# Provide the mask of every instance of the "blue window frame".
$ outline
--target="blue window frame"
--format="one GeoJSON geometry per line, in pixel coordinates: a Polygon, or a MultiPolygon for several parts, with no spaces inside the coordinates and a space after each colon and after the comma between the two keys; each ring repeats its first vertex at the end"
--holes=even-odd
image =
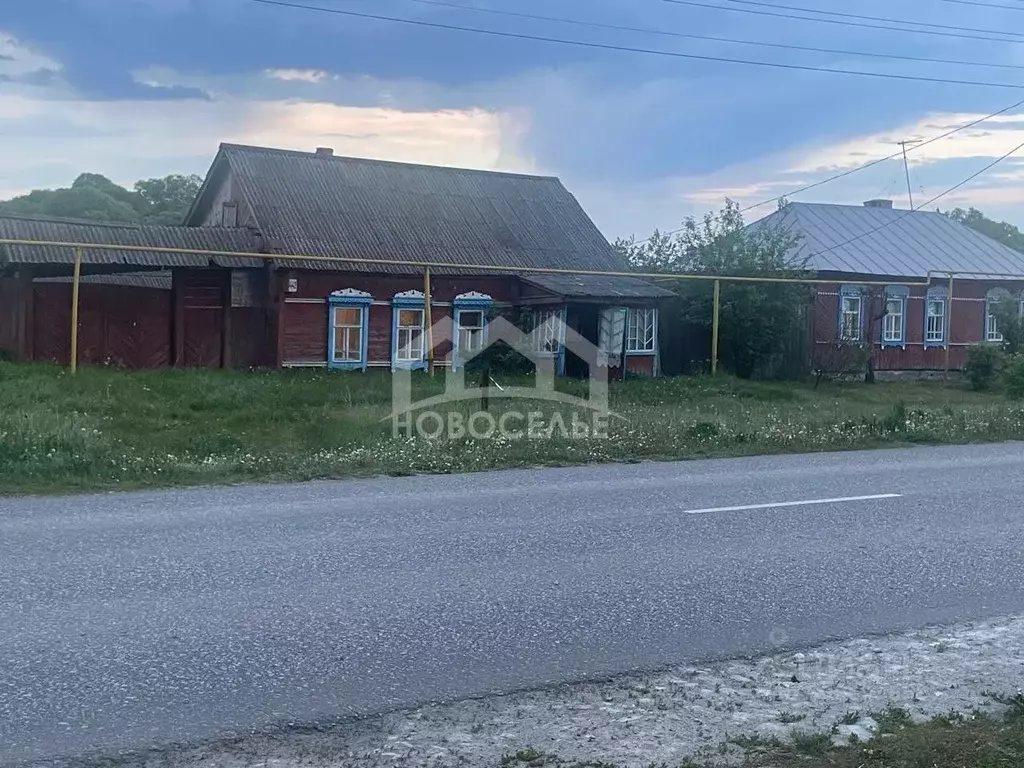
{"type": "Polygon", "coordinates": [[[368,362],[367,356],[369,313],[372,297],[369,293],[350,288],[332,292],[328,298],[328,367],[332,369],[352,370],[357,369],[366,370],[368,362]]]}
{"type": "Polygon", "coordinates": [[[863,314],[865,290],[861,286],[851,285],[843,285],[840,289],[837,323],[837,338],[841,341],[851,341],[858,342],[863,339],[863,314]]]}
{"type": "Polygon", "coordinates": [[[627,317],[626,336],[626,356],[647,356],[656,355],[658,351],[658,310],[654,308],[629,308],[627,317]]]}
{"type": "Polygon", "coordinates": [[[933,287],[928,289],[925,298],[923,335],[925,348],[946,347],[948,340],[949,304],[948,289],[940,287],[933,287]]]}
{"type": "Polygon", "coordinates": [[[457,371],[464,363],[487,347],[489,338],[489,326],[487,315],[494,302],[492,297],[486,294],[477,292],[469,292],[457,295],[453,301],[452,334],[452,370],[457,371]]]}
{"type": "Polygon", "coordinates": [[[411,290],[395,294],[392,301],[392,328],[391,363],[393,369],[412,370],[421,370],[427,367],[426,355],[425,310],[424,294],[419,291],[411,290]]]}
{"type": "Polygon", "coordinates": [[[886,288],[884,298],[885,303],[880,332],[881,336],[880,342],[883,347],[898,347],[905,348],[906,342],[906,314],[909,289],[905,286],[891,286],[886,288]]]}

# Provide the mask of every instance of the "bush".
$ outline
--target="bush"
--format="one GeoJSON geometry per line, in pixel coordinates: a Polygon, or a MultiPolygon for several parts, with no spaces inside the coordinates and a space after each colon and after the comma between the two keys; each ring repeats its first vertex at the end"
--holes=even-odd
{"type": "Polygon", "coordinates": [[[997,383],[1006,358],[1001,349],[997,346],[989,344],[972,345],[968,350],[965,371],[972,388],[977,391],[986,391],[992,389],[997,383]]]}
{"type": "Polygon", "coordinates": [[[1005,364],[1003,372],[1003,383],[1007,396],[1015,400],[1024,400],[1024,354],[1017,354],[1008,358],[1005,364]]]}

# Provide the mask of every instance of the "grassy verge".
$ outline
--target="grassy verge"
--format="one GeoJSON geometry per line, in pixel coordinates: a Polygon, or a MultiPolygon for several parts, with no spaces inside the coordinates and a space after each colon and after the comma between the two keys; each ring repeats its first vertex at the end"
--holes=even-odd
{"type": "MultiPolygon", "coordinates": [[[[126,373],[102,368],[84,369],[74,377],[53,366],[0,363],[0,493],[42,492],[427,472],[461,472],[505,467],[692,458],[859,448],[912,443],[958,443],[1024,438],[1024,407],[1001,398],[934,383],[825,386],[817,390],[803,384],[742,382],[734,379],[705,377],[624,382],[611,385],[610,408],[622,418],[612,418],[608,439],[421,439],[393,438],[390,422],[391,380],[388,373],[252,372],[163,370],[126,373]]],[[[440,393],[444,379],[421,376],[415,382],[416,397],[440,393]]],[[[494,400],[490,407],[495,416],[522,403],[494,400]]],[[[535,406],[549,421],[562,406],[540,403],[535,406]]],[[[573,393],[583,388],[576,381],[559,384],[573,393]]],[[[475,411],[476,404],[451,407],[475,411]]]]}
{"type": "MultiPolygon", "coordinates": [[[[728,765],[746,768],[1020,768],[1024,763],[1024,699],[1018,694],[1010,703],[1006,713],[1001,719],[982,713],[944,715],[923,723],[914,724],[905,710],[893,709],[874,715],[879,725],[876,738],[833,747],[833,734],[795,731],[785,744],[774,738],[765,740],[754,737],[722,745],[719,757],[692,759],[673,766],[651,766],[651,768],[723,768],[728,765]]],[[[569,761],[530,749],[506,755],[500,762],[501,768],[621,768],[618,764],[593,760],[569,761]]]]}

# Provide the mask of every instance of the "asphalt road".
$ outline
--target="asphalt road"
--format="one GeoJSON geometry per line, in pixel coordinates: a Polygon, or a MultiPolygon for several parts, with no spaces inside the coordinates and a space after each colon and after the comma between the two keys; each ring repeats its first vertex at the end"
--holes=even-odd
{"type": "Polygon", "coordinates": [[[482,474],[0,501],[0,764],[172,741],[192,741],[269,724],[312,721],[715,657],[755,654],[774,647],[1024,611],[1024,446],[1015,444],[482,474]]]}

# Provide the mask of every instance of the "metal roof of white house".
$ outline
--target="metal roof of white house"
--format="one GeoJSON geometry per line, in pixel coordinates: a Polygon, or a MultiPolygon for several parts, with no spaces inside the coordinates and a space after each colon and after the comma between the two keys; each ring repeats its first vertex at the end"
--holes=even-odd
{"type": "Polygon", "coordinates": [[[1024,277],[1024,254],[990,238],[937,212],[913,211],[879,207],[809,203],[792,203],[750,226],[779,226],[800,237],[792,259],[818,272],[841,272],[864,275],[911,277],[926,277],[929,272],[954,272],[961,276],[984,273],[1024,277]]]}

